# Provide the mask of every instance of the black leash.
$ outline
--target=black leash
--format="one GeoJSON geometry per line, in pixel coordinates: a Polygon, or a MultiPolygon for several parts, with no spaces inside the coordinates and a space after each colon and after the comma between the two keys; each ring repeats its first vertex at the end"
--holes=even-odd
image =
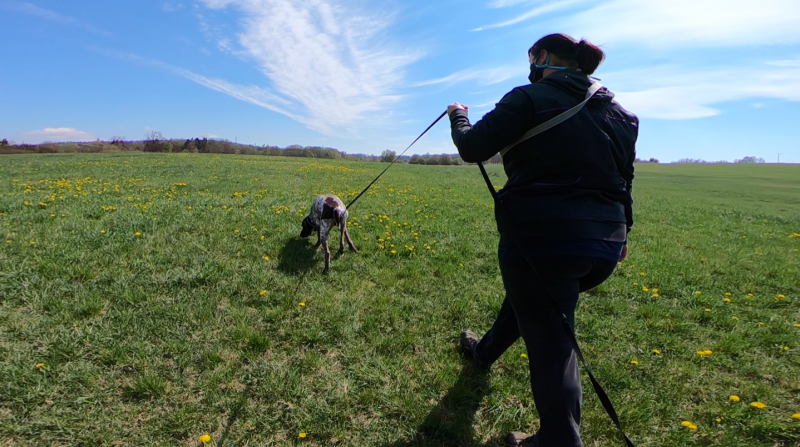
{"type": "Polygon", "coordinates": [[[529,255],[522,247],[520,237],[508,211],[504,203],[497,193],[482,163],[478,161],[478,165],[489,190],[495,202],[495,206],[499,206],[510,224],[512,238],[523,255],[530,267],[536,277],[546,290],[550,303],[557,312],[561,314],[562,320],[562,326],[570,341],[572,347],[584,368],[587,372],[594,389],[604,408],[622,435],[628,447],[636,447],[623,430],[618,416],[608,395],[596,379],[586,363],[576,337],[574,330],[570,325],[567,318],[556,301],[553,295],[542,280],[535,268],[529,255]]]}
{"type": "Polygon", "coordinates": [[[346,207],[348,209],[384,174],[395,162],[423,136],[433,127],[445,116],[447,112],[445,111],[418,136],[406,149],[391,162],[389,166],[382,171],[370,184],[349,203],[346,207]]]}

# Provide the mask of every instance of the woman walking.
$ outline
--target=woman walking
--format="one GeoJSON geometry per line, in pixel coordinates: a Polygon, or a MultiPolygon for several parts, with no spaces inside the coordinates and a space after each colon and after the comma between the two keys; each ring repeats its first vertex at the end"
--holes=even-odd
{"type": "MultiPolygon", "coordinates": [[[[495,211],[500,238],[498,254],[506,295],[499,314],[491,329],[481,339],[468,330],[462,333],[461,342],[478,366],[489,368],[521,335],[527,347],[534,400],[540,419],[540,429],[532,436],[520,433],[508,434],[507,445],[550,447],[582,446],[580,432],[582,391],[576,356],[569,339],[562,327],[562,311],[574,330],[574,313],[580,293],[601,284],[627,254],[627,235],[633,224],[631,191],[634,174],[635,143],[638,135],[638,119],[615,102],[613,93],[602,87],[573,117],[538,135],[521,142],[503,154],[503,163],[508,179],[499,195],[505,206],[495,211]]],[[[453,141],[465,162],[485,161],[515,142],[529,130],[583,102],[592,83],[589,77],[603,60],[605,54],[591,43],[562,34],[553,34],[541,38],[528,50],[531,84],[516,88],[504,96],[495,109],[471,126],[466,108],[457,102],[448,107],[453,141]]]]}

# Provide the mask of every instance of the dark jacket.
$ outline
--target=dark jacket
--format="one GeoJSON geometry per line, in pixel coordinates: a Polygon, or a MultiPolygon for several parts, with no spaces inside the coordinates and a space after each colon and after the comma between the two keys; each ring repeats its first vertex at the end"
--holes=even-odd
{"type": "MultiPolygon", "coordinates": [[[[517,145],[502,158],[508,180],[499,195],[508,208],[517,227],[534,239],[549,240],[595,239],[624,242],[633,224],[631,191],[634,174],[635,144],[638,134],[638,118],[613,101],[614,94],[603,87],[579,113],[563,123],[517,145]]],[[[454,110],[450,116],[453,140],[465,162],[485,161],[519,138],[530,129],[558,115],[583,101],[591,82],[587,76],[578,71],[567,70],[554,73],[535,83],[513,89],[488,113],[473,126],[469,122],[466,111],[454,110]]],[[[504,215],[496,210],[498,228],[501,233],[508,229],[504,215]]]]}

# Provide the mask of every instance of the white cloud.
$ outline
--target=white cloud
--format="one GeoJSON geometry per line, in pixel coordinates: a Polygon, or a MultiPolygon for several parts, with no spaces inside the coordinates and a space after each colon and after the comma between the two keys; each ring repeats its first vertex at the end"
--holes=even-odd
{"type": "Polygon", "coordinates": [[[459,71],[444,77],[418,82],[411,85],[412,87],[416,87],[440,84],[452,85],[456,83],[472,80],[476,81],[480,85],[493,85],[513,78],[527,75],[528,71],[528,67],[523,66],[520,64],[511,65],[488,69],[478,69],[472,68],[459,71]]]}
{"type": "Polygon", "coordinates": [[[612,43],[629,46],[641,46],[655,48],[678,48],[727,47],[755,45],[789,44],[800,42],[800,6],[796,0],[762,0],[755,2],[732,2],[728,0],[671,0],[667,1],[609,0],[580,13],[559,19],[559,23],[566,28],[579,31],[580,35],[598,43],[612,43]]]}
{"type": "Polygon", "coordinates": [[[31,143],[38,143],[48,141],[58,142],[61,141],[72,141],[79,142],[95,140],[96,136],[92,133],[78,130],[73,128],[63,127],[57,128],[48,128],[26,132],[22,134],[26,142],[31,143]]]}
{"type": "MultiPolygon", "coordinates": [[[[494,24],[484,26],[473,29],[473,31],[480,31],[509,26],[557,11],[564,9],[574,4],[583,2],[587,0],[565,0],[545,4],[537,7],[527,12],[506,21],[494,24]]],[[[500,7],[504,6],[508,6],[521,2],[500,2],[500,7]]]]}
{"type": "Polygon", "coordinates": [[[800,60],[796,61],[781,61],[782,66],[775,68],[776,62],[768,62],[751,70],[744,71],[739,67],[726,67],[708,70],[677,70],[674,66],[632,70],[605,74],[603,79],[617,94],[617,98],[622,105],[641,117],[648,118],[676,120],[700,118],[718,115],[722,111],[717,107],[726,102],[743,100],[768,98],[790,101],[800,101],[800,60]]]}
{"type": "Polygon", "coordinates": [[[80,21],[72,17],[64,15],[42,8],[30,3],[24,2],[5,2],[0,4],[0,8],[25,14],[65,25],[78,27],[97,34],[108,36],[110,33],[94,26],[80,21]]]}
{"type": "MultiPolygon", "coordinates": [[[[419,56],[382,42],[382,37],[391,21],[385,17],[367,17],[361,9],[331,0],[312,0],[301,2],[290,0],[199,0],[212,9],[235,7],[243,12],[238,42],[241,49],[236,52],[255,62],[261,72],[271,81],[274,91],[286,100],[278,107],[276,96],[263,101],[259,105],[278,111],[320,132],[331,133],[342,128],[351,129],[370,112],[380,110],[399,99],[393,92],[402,82],[404,68],[419,56]]],[[[250,93],[263,93],[263,89],[254,86],[250,93]]],[[[224,87],[215,89],[231,94],[230,89],[224,87]]],[[[225,81],[215,81],[218,87],[225,81]]]]}

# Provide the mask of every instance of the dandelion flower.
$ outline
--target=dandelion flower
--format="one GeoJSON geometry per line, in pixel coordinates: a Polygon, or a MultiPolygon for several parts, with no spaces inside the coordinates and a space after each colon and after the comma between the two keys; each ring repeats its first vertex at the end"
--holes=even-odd
{"type": "Polygon", "coordinates": [[[698,296],[699,296],[703,293],[702,292],[698,290],[699,291],[695,291],[695,295],[698,296]]]}
{"type": "Polygon", "coordinates": [[[731,395],[730,397],[729,395],[729,400],[733,402],[738,402],[740,401],[740,397],[737,395],[731,395]]]}
{"type": "Polygon", "coordinates": [[[657,355],[661,355],[661,351],[658,349],[653,349],[653,351],[652,352],[657,355]]]}
{"type": "Polygon", "coordinates": [[[781,352],[785,352],[790,350],[791,349],[787,346],[783,346],[780,348],[781,352]]]}
{"type": "Polygon", "coordinates": [[[260,238],[261,241],[264,241],[265,240],[265,236],[263,235],[261,235],[260,238]]]}
{"type": "Polygon", "coordinates": [[[106,230],[105,229],[101,229],[100,233],[102,234],[106,234],[106,230]]]}
{"type": "Polygon", "coordinates": [[[211,436],[207,434],[203,434],[197,439],[202,443],[209,443],[211,440],[211,436]]]}
{"type": "Polygon", "coordinates": [[[723,302],[727,303],[731,303],[731,300],[729,298],[725,298],[724,297],[723,302]]]}
{"type": "Polygon", "coordinates": [[[725,295],[726,297],[730,297],[732,295],[731,292],[726,292],[725,295]]]}
{"type": "Polygon", "coordinates": [[[680,424],[683,426],[691,430],[697,430],[697,425],[696,425],[689,421],[684,421],[680,424]]]}
{"type": "Polygon", "coordinates": [[[659,289],[657,288],[653,288],[652,291],[654,294],[658,294],[659,293],[659,289]]]}
{"type": "Polygon", "coordinates": [[[652,296],[654,297],[652,298],[656,298],[660,297],[660,294],[656,292],[654,292],[652,296]]]}
{"type": "Polygon", "coordinates": [[[299,305],[301,307],[305,307],[306,305],[306,303],[304,302],[300,302],[299,305]]]}
{"type": "Polygon", "coordinates": [[[777,299],[784,299],[786,298],[785,295],[781,294],[778,294],[777,297],[777,299]]]}
{"type": "Polygon", "coordinates": [[[747,296],[747,298],[753,298],[754,296],[754,294],[753,293],[749,293],[745,296],[747,296]]]}
{"type": "Polygon", "coordinates": [[[796,328],[800,328],[800,323],[795,323],[793,326],[796,328]]]}
{"type": "Polygon", "coordinates": [[[762,322],[758,322],[758,326],[761,327],[762,327],[766,324],[762,322]]]}
{"type": "Polygon", "coordinates": [[[739,318],[737,316],[733,316],[732,319],[734,321],[739,321],[739,318]]]}
{"type": "Polygon", "coordinates": [[[137,237],[140,237],[141,236],[141,232],[136,231],[134,235],[137,237]]]}
{"type": "Polygon", "coordinates": [[[633,284],[634,286],[638,286],[640,284],[638,282],[634,282],[633,284]]]}
{"type": "Polygon", "coordinates": [[[523,353],[519,356],[522,358],[526,358],[529,356],[525,353],[523,353]]]}
{"type": "Polygon", "coordinates": [[[705,308],[705,310],[704,308],[705,312],[710,312],[713,310],[710,308],[705,308]]]}
{"type": "Polygon", "coordinates": [[[303,439],[307,437],[307,434],[305,432],[301,432],[298,434],[298,438],[303,439]]]}
{"type": "Polygon", "coordinates": [[[701,351],[697,351],[697,355],[703,356],[707,356],[712,354],[714,352],[710,350],[699,350],[701,351]]]}
{"type": "Polygon", "coordinates": [[[268,255],[264,255],[266,256],[263,256],[263,258],[265,261],[269,261],[270,259],[268,255]]]}
{"type": "Polygon", "coordinates": [[[641,273],[640,271],[640,276],[644,277],[645,275],[646,277],[646,273],[642,271],[641,273]]]}
{"type": "Polygon", "coordinates": [[[643,285],[642,290],[643,292],[647,292],[649,291],[648,287],[644,286],[643,285]]]}
{"type": "Polygon", "coordinates": [[[800,420],[800,413],[796,413],[792,415],[792,419],[799,420],[800,420]]]}
{"type": "Polygon", "coordinates": [[[398,252],[395,250],[391,250],[392,255],[393,254],[396,254],[398,252]]]}
{"type": "Polygon", "coordinates": [[[749,405],[752,407],[758,409],[763,409],[767,407],[764,403],[760,402],[753,402],[749,405]]]}
{"type": "Polygon", "coordinates": [[[259,292],[260,297],[261,296],[265,296],[267,294],[267,290],[263,289],[259,292]]]}
{"type": "Polygon", "coordinates": [[[38,362],[33,366],[38,369],[43,367],[46,365],[42,362],[38,362]]]}
{"type": "Polygon", "coordinates": [[[629,362],[633,365],[637,365],[639,364],[638,360],[634,359],[629,362]]]}

